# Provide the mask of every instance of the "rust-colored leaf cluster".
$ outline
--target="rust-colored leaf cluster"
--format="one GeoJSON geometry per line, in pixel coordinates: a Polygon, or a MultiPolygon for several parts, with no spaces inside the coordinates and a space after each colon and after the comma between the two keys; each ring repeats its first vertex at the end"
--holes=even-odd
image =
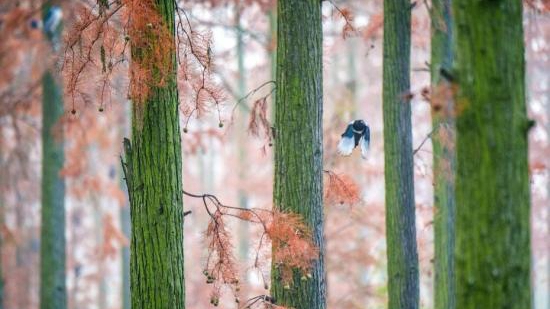
{"type": "Polygon", "coordinates": [[[101,254],[103,258],[115,258],[119,251],[121,246],[128,246],[128,240],[120,230],[115,224],[112,215],[107,214],[103,218],[103,241],[101,250],[101,254]]]}
{"type": "Polygon", "coordinates": [[[76,19],[66,37],[63,68],[66,78],[66,87],[68,95],[72,98],[72,113],[75,114],[75,102],[81,102],[86,105],[98,102],[102,112],[105,101],[109,101],[113,92],[126,88],[127,95],[139,110],[150,96],[154,88],[176,83],[187,99],[181,101],[184,114],[189,118],[194,115],[199,116],[212,102],[219,114],[219,106],[225,98],[223,92],[211,78],[212,64],[210,35],[194,30],[183,8],[177,6],[176,20],[167,20],[160,15],[156,1],[150,0],[123,0],[110,3],[100,1],[93,5],[82,3],[76,5],[76,19]],[[129,83],[123,83],[121,74],[127,74],[130,78],[129,83]]]}
{"type": "Polygon", "coordinates": [[[318,250],[312,242],[312,237],[310,229],[304,223],[300,216],[296,214],[276,211],[273,211],[271,220],[267,226],[266,233],[272,244],[273,250],[272,260],[280,275],[281,279],[284,283],[291,283],[294,270],[300,272],[305,281],[311,276],[311,272],[312,263],[318,256],[318,250]]]}
{"type": "Polygon", "coordinates": [[[206,282],[214,286],[211,299],[212,304],[217,305],[217,301],[220,293],[221,285],[230,286],[236,296],[239,290],[239,284],[237,268],[233,254],[233,248],[230,234],[227,229],[223,218],[223,214],[218,208],[211,216],[211,220],[206,231],[206,235],[208,250],[208,257],[205,269],[202,273],[207,277],[206,282]]]}
{"type": "Polygon", "coordinates": [[[335,203],[351,205],[357,204],[360,200],[360,190],[357,184],[353,180],[350,176],[346,175],[339,175],[331,171],[325,171],[325,174],[327,177],[328,182],[326,182],[325,190],[324,194],[325,202],[329,204],[335,204],[335,203]]]}
{"type": "Polygon", "coordinates": [[[530,8],[540,13],[546,13],[550,11],[550,1],[548,0],[524,0],[524,3],[530,8]]]}
{"type": "MultiPolygon", "coordinates": [[[[211,304],[218,305],[222,287],[229,287],[235,297],[236,301],[239,302],[239,278],[231,240],[231,235],[227,228],[225,220],[230,217],[256,224],[261,227],[261,234],[256,251],[255,261],[253,267],[258,269],[264,265],[260,255],[260,250],[273,249],[272,261],[276,266],[284,282],[290,282],[294,271],[301,273],[304,280],[308,280],[313,261],[318,257],[318,250],[313,241],[310,229],[305,224],[300,216],[296,214],[264,209],[254,208],[249,209],[224,205],[213,195],[208,194],[198,195],[183,191],[185,195],[195,198],[200,198],[210,218],[209,224],[205,235],[208,249],[208,259],[203,273],[208,283],[214,285],[211,297],[211,304]]],[[[274,307],[274,303],[266,302],[274,307]]],[[[263,277],[266,288],[267,284],[263,277]]]]}
{"type": "Polygon", "coordinates": [[[262,97],[254,102],[250,113],[250,117],[248,125],[248,130],[253,136],[261,138],[263,136],[268,142],[270,146],[272,143],[272,133],[271,124],[268,119],[267,112],[267,97],[262,97]]]}
{"type": "Polygon", "coordinates": [[[346,8],[339,8],[333,1],[329,1],[329,3],[333,6],[335,10],[335,14],[343,18],[344,22],[345,22],[343,27],[342,30],[342,38],[345,39],[359,32],[357,30],[356,28],[353,24],[354,20],[354,16],[352,11],[350,9],[346,8]]]}

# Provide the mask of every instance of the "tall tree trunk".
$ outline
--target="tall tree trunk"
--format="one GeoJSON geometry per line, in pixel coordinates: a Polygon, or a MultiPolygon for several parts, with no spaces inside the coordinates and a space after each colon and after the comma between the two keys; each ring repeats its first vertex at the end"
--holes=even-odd
{"type": "MultiPolygon", "coordinates": [[[[268,14],[269,26],[269,31],[268,36],[270,41],[269,48],[270,70],[270,77],[274,82],[277,78],[277,25],[277,8],[276,6],[269,10],[268,14]]],[[[271,100],[273,108],[271,109],[270,120],[274,122],[275,113],[276,93],[274,92],[271,97],[271,100]]]]}
{"type": "Polygon", "coordinates": [[[433,149],[434,212],[435,278],[434,287],[435,309],[455,309],[454,264],[455,228],[455,197],[454,193],[455,161],[455,143],[454,138],[455,134],[454,107],[452,95],[445,95],[451,93],[451,82],[442,77],[441,72],[451,72],[453,60],[452,45],[451,0],[433,0],[431,12],[431,88],[432,120],[433,132],[431,136],[433,149]]]}
{"type": "MultiPolygon", "coordinates": [[[[246,140],[247,142],[246,129],[246,111],[249,110],[245,105],[241,105],[240,112],[237,122],[237,138],[238,166],[239,168],[238,175],[240,187],[238,191],[239,208],[248,208],[248,197],[246,192],[242,186],[246,179],[246,171],[248,170],[247,159],[246,140]]],[[[245,51],[245,45],[243,39],[243,30],[241,24],[241,6],[237,5],[235,14],[236,48],[238,71],[238,85],[237,89],[238,97],[242,99],[245,95],[246,87],[246,73],[244,65],[245,51]]],[[[239,222],[239,256],[242,261],[246,260],[248,256],[249,239],[248,238],[248,222],[244,221],[239,222]]]]}
{"type": "MultiPolygon", "coordinates": [[[[122,284],[121,288],[122,300],[122,309],[131,309],[130,279],[130,245],[129,243],[121,248],[121,274],[122,284]]],[[[121,206],[119,214],[120,218],[120,226],[123,234],[129,241],[131,238],[131,222],[130,205],[126,200],[123,206],[121,206]]],[[[123,114],[121,118],[123,120],[120,129],[120,137],[129,136],[131,125],[131,104],[126,104],[122,112],[123,114]]],[[[124,183],[124,174],[122,169],[118,170],[120,188],[129,196],[126,186],[124,183]]]]}
{"type": "MultiPolygon", "coordinates": [[[[46,70],[42,78],[43,95],[42,106],[42,176],[41,185],[42,191],[41,196],[42,212],[41,216],[40,273],[40,309],[65,309],[67,302],[66,277],[65,262],[66,258],[65,253],[65,207],[64,203],[65,191],[65,180],[60,176],[60,172],[63,167],[64,161],[63,131],[59,121],[64,112],[62,96],[63,96],[59,75],[55,66],[46,70]]],[[[62,29],[58,27],[53,34],[47,34],[53,50],[56,51],[62,29]]],[[[47,4],[44,10],[44,15],[51,8],[47,4]]]]}
{"type": "Polygon", "coordinates": [[[347,64],[348,80],[346,83],[346,87],[349,93],[349,105],[350,103],[349,111],[349,115],[348,119],[356,119],[357,115],[357,60],[356,62],[357,57],[356,53],[357,47],[357,41],[353,38],[348,38],[346,43],[347,59],[347,64]]]}
{"type": "Polygon", "coordinates": [[[384,0],[383,71],[383,110],[384,132],[385,173],[386,231],[388,268],[388,281],[389,309],[419,308],[418,258],[416,240],[412,142],[410,94],[410,63],[411,5],[409,0],[384,0]]]}
{"type": "MultiPolygon", "coordinates": [[[[4,193],[6,188],[5,185],[5,178],[6,180],[4,169],[5,166],[4,161],[4,156],[0,147],[0,169],[2,169],[0,172],[0,228],[4,230],[5,220],[5,210],[4,193]]],[[[0,309],[4,309],[4,268],[5,266],[3,258],[3,254],[4,240],[3,233],[0,233],[0,309]]],[[[0,135],[4,133],[2,131],[0,128],[0,135]]],[[[0,140],[2,140],[1,136],[0,140]]]]}
{"type": "MultiPolygon", "coordinates": [[[[133,142],[131,146],[129,141],[125,139],[126,173],[131,209],[131,232],[130,265],[132,308],[139,309],[162,309],[167,308],[180,309],[185,308],[183,230],[182,173],[182,160],[176,72],[175,47],[162,47],[158,45],[162,42],[152,34],[146,46],[132,46],[132,56],[136,58],[158,49],[170,54],[163,56],[170,61],[168,67],[161,64],[150,64],[154,75],[162,74],[164,81],[162,85],[152,86],[144,102],[135,102],[132,114],[132,134],[133,142]],[[161,67],[167,71],[158,72],[161,67]]],[[[175,32],[175,2],[168,0],[152,0],[148,5],[163,18],[159,27],[167,27],[173,45],[175,32]]],[[[153,80],[159,76],[152,76],[153,80]]]]}
{"type": "Polygon", "coordinates": [[[522,17],[522,2],[517,0],[480,1],[476,0],[453,0],[454,29],[456,36],[456,77],[458,84],[457,103],[457,153],[456,208],[456,247],[455,251],[457,308],[500,308],[519,309],[531,308],[530,279],[530,196],[527,149],[527,134],[531,125],[526,116],[525,89],[525,68],[522,17]]]}
{"type": "Polygon", "coordinates": [[[319,259],[313,264],[312,279],[300,280],[301,275],[296,272],[288,290],[282,285],[276,265],[272,277],[272,293],[277,303],[297,309],[326,308],[326,280],[324,268],[324,254],[322,182],[322,163],[323,159],[322,142],[322,43],[321,2],[316,0],[279,0],[278,4],[277,63],[277,80],[275,122],[275,159],[274,182],[274,203],[276,208],[282,211],[300,214],[312,230],[313,241],[319,248],[319,259]]]}
{"type": "MultiPolygon", "coordinates": [[[[128,245],[122,247],[122,251],[121,255],[122,263],[122,309],[131,309],[130,279],[130,249],[128,245]]],[[[130,206],[126,204],[121,207],[120,210],[121,230],[127,239],[131,239],[131,223],[130,206]]]]}

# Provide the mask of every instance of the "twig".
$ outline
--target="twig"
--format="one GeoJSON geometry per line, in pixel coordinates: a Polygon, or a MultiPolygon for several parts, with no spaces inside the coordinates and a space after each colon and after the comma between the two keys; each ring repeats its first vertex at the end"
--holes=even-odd
{"type": "MultiPolygon", "coordinates": [[[[352,16],[349,16],[346,13],[335,4],[333,0],[328,0],[328,1],[340,14],[343,18],[346,24],[345,28],[347,28],[351,30],[351,32],[357,32],[356,28],[352,25],[350,21],[352,18],[352,16]],[[348,18],[348,16],[349,17],[349,21],[348,18]]],[[[344,38],[345,40],[345,37],[344,38]]]]}
{"type": "Polygon", "coordinates": [[[427,134],[427,135],[420,144],[413,152],[413,157],[418,152],[428,139],[430,139],[434,132],[439,129],[440,125],[441,124],[438,124],[431,130],[429,134],[427,134]]]}
{"type": "Polygon", "coordinates": [[[276,90],[277,86],[277,85],[276,81],[272,80],[269,81],[265,82],[259,86],[249,92],[243,97],[238,100],[235,104],[232,109],[233,114],[236,108],[236,107],[244,101],[246,101],[249,97],[254,95],[257,92],[265,86],[266,86],[272,83],[274,85],[270,92],[263,98],[267,99],[276,90]]]}

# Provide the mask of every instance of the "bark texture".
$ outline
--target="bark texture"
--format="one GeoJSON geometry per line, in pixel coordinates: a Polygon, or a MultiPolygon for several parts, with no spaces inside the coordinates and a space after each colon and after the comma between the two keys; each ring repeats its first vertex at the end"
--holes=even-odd
{"type": "MultiPolygon", "coordinates": [[[[64,179],[60,176],[60,172],[63,167],[64,161],[63,131],[59,121],[64,112],[62,92],[59,74],[54,66],[46,70],[42,78],[43,97],[42,102],[42,164],[41,197],[42,211],[41,215],[40,266],[40,309],[65,309],[67,305],[66,276],[65,263],[66,259],[65,216],[65,184],[64,179]]],[[[55,33],[47,36],[54,52],[61,33],[60,26],[55,33]]],[[[44,8],[44,14],[49,10],[49,3],[44,8]]]]}
{"type": "Polygon", "coordinates": [[[456,242],[455,258],[456,270],[457,308],[506,308],[510,309],[531,308],[530,279],[530,229],[529,225],[530,199],[527,148],[527,134],[531,124],[526,117],[525,88],[525,68],[522,17],[522,2],[518,0],[454,0],[453,5],[456,55],[458,90],[456,102],[458,114],[457,121],[456,242]]]}
{"type": "Polygon", "coordinates": [[[65,215],[64,200],[65,184],[63,179],[60,175],[64,160],[64,151],[60,127],[58,122],[63,113],[63,106],[61,88],[51,71],[46,71],[43,77],[43,103],[42,152],[42,195],[41,200],[42,204],[41,233],[41,265],[40,303],[42,309],[61,309],[66,308],[65,258],[65,215]]]}
{"type": "MultiPolygon", "coordinates": [[[[185,307],[183,233],[183,220],[181,143],[178,108],[178,94],[176,84],[175,55],[169,55],[173,62],[172,71],[163,73],[166,80],[162,87],[152,87],[146,101],[137,103],[143,105],[132,110],[132,130],[133,144],[125,140],[126,163],[125,167],[130,199],[131,215],[131,232],[130,269],[132,309],[181,309],[185,307]]],[[[168,0],[155,0],[155,8],[165,22],[162,26],[168,27],[170,34],[174,37],[175,2],[168,0]]],[[[155,49],[159,43],[153,36],[148,47],[132,46],[132,55],[138,55],[144,52],[143,48],[155,49]]],[[[175,48],[159,48],[172,54],[175,48]]]]}
{"type": "Polygon", "coordinates": [[[321,2],[316,0],[282,0],[278,2],[277,65],[277,82],[275,120],[275,160],[274,183],[274,206],[282,211],[300,214],[312,230],[313,240],[320,250],[319,259],[313,264],[312,277],[305,281],[300,279],[301,274],[295,273],[292,284],[286,290],[275,265],[272,274],[272,293],[278,304],[298,309],[326,309],[326,281],[324,267],[324,253],[322,183],[322,161],[323,157],[322,144],[322,45],[321,2]]]}
{"type": "Polygon", "coordinates": [[[441,72],[451,72],[453,63],[451,11],[451,0],[433,0],[431,12],[431,78],[432,122],[434,130],[432,135],[433,157],[434,207],[435,282],[434,283],[435,309],[455,309],[454,264],[455,226],[455,200],[454,183],[456,159],[455,150],[455,134],[454,107],[451,89],[451,82],[443,77],[441,72]]]}
{"type": "Polygon", "coordinates": [[[386,232],[387,246],[389,309],[414,309],[419,307],[418,258],[416,241],[412,141],[411,118],[411,111],[409,95],[410,89],[410,59],[411,5],[408,0],[384,0],[383,79],[383,104],[385,171],[386,232]]]}

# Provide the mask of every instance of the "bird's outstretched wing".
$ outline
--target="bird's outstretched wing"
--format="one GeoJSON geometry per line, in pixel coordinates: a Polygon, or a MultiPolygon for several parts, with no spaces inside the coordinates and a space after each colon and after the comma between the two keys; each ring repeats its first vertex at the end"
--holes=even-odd
{"type": "Polygon", "coordinates": [[[345,156],[349,156],[352,152],[355,147],[354,135],[353,130],[352,123],[350,123],[347,127],[345,132],[342,134],[341,139],[338,145],[338,153],[345,156]]]}
{"type": "Polygon", "coordinates": [[[361,143],[360,141],[361,149],[361,155],[363,159],[366,159],[370,143],[370,130],[368,126],[369,125],[367,125],[361,137],[361,143]]]}

